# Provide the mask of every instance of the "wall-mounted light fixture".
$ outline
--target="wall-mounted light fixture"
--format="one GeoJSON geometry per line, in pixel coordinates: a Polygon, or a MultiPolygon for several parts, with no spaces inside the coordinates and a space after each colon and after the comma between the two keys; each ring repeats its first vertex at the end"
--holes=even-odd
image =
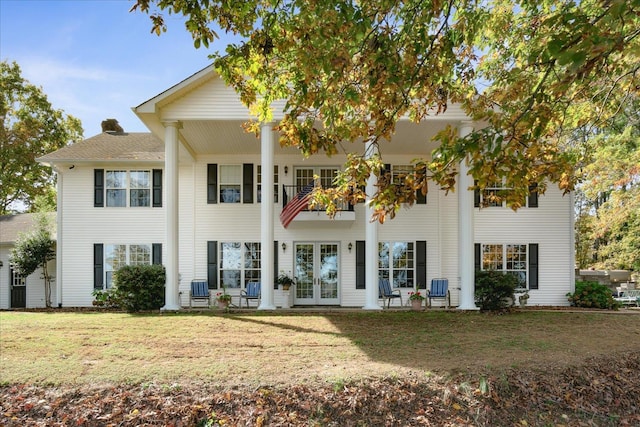
{"type": "Polygon", "coordinates": [[[281,245],[283,252],[287,251],[286,250],[286,243],[283,242],[281,245]]]}
{"type": "Polygon", "coordinates": [[[284,171],[285,177],[288,173],[288,166],[284,166],[284,171]]]}
{"type": "Polygon", "coordinates": [[[3,266],[3,262],[4,261],[0,260],[0,268],[4,267],[3,266]]]}
{"type": "Polygon", "coordinates": [[[349,253],[351,253],[353,246],[354,245],[350,242],[349,241],[348,248],[349,253]]]}

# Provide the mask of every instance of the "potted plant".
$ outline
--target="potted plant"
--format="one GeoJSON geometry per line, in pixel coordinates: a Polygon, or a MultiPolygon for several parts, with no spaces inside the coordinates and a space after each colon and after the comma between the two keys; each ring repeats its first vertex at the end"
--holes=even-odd
{"type": "Polygon", "coordinates": [[[218,307],[221,309],[226,309],[230,305],[232,296],[228,294],[227,295],[225,287],[223,285],[223,291],[216,294],[217,304],[218,302],[218,307]]]}
{"type": "Polygon", "coordinates": [[[518,297],[520,308],[524,308],[526,305],[529,298],[528,290],[518,297]]]}
{"type": "Polygon", "coordinates": [[[289,290],[291,285],[295,285],[295,279],[294,279],[288,275],[283,272],[281,272],[277,279],[277,284],[282,285],[282,289],[285,291],[289,290]]]}
{"type": "Polygon", "coordinates": [[[425,298],[421,293],[421,292],[417,290],[409,293],[409,300],[411,303],[413,311],[414,310],[418,311],[422,310],[422,303],[425,299],[425,298]]]}

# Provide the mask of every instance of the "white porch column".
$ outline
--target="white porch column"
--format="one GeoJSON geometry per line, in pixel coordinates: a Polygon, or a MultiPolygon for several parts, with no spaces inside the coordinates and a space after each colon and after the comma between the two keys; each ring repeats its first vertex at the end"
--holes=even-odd
{"type": "MultiPolygon", "coordinates": [[[[366,190],[366,204],[367,208],[365,212],[366,217],[365,240],[365,286],[366,298],[363,310],[378,310],[382,309],[378,303],[378,282],[379,278],[378,263],[378,221],[372,222],[370,219],[373,213],[373,208],[369,202],[375,193],[377,180],[375,175],[371,173],[367,181],[366,190]]],[[[368,142],[366,149],[367,155],[370,157],[377,153],[377,147],[372,142],[368,142]]]]}
{"type": "Polygon", "coordinates": [[[274,297],[274,255],[273,251],[274,231],[273,220],[274,222],[274,194],[273,187],[274,151],[274,138],[273,125],[270,123],[263,123],[261,127],[261,168],[262,172],[261,193],[261,276],[261,295],[260,304],[257,310],[275,310],[274,297]]]}
{"type": "Polygon", "coordinates": [[[182,124],[178,121],[167,121],[162,123],[165,127],[165,180],[166,184],[165,219],[166,236],[165,245],[166,258],[165,265],[166,270],[165,303],[161,310],[180,310],[179,291],[179,177],[179,154],[178,150],[179,146],[178,131],[182,124]]]}
{"type": "MultiPolygon", "coordinates": [[[[460,304],[458,309],[463,310],[476,310],[474,291],[475,286],[474,281],[474,201],[473,192],[467,189],[473,185],[473,178],[468,174],[469,168],[467,157],[461,161],[459,166],[458,189],[458,232],[459,230],[458,242],[460,285],[460,304]]],[[[470,134],[473,130],[473,123],[465,121],[461,123],[460,132],[460,136],[464,137],[470,134]]]]}

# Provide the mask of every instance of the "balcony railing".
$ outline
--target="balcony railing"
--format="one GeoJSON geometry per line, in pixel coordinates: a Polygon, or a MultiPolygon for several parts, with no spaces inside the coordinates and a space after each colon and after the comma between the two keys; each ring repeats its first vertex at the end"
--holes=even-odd
{"type": "MultiPolygon", "coordinates": [[[[288,202],[294,198],[301,190],[302,192],[304,186],[294,185],[282,185],[283,189],[282,206],[286,206],[288,202]]],[[[346,201],[342,201],[337,204],[337,211],[354,211],[354,206],[346,201]]],[[[322,206],[317,206],[312,209],[306,207],[301,211],[306,212],[314,212],[323,211],[326,209],[322,206]]]]}

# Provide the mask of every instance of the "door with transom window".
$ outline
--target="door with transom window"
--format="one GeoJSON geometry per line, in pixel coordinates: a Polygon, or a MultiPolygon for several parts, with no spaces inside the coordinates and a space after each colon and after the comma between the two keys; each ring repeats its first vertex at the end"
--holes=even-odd
{"type": "Polygon", "coordinates": [[[295,246],[295,265],[296,287],[294,305],[339,305],[339,262],[338,243],[306,242],[297,242],[295,246]]]}

